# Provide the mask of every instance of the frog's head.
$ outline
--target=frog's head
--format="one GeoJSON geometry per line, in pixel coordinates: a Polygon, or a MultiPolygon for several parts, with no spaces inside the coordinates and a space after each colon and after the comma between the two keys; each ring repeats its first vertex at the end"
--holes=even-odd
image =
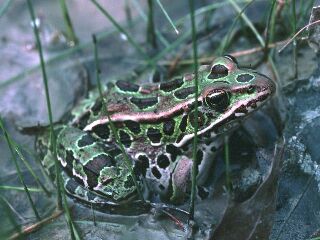
{"type": "Polygon", "coordinates": [[[269,98],[275,92],[276,88],[275,84],[271,79],[264,75],[249,69],[243,69],[239,68],[236,60],[231,56],[225,56],[216,59],[212,64],[209,71],[203,71],[203,79],[205,86],[202,92],[202,96],[203,102],[209,111],[221,113],[226,116],[232,116],[232,118],[236,118],[247,115],[250,112],[254,110],[269,98]]]}

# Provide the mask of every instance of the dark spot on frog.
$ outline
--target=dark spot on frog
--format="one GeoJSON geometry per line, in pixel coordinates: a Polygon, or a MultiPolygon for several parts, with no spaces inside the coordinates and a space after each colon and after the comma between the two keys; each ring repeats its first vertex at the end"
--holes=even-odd
{"type": "Polygon", "coordinates": [[[136,84],[132,83],[128,81],[120,80],[119,79],[116,83],[116,85],[120,90],[128,92],[138,92],[140,86],[136,84]]]}
{"type": "Polygon", "coordinates": [[[159,189],[163,191],[164,189],[165,191],[165,187],[161,184],[159,184],[159,189]]]}
{"type": "Polygon", "coordinates": [[[83,129],[87,124],[90,117],[90,112],[87,112],[81,116],[76,124],[75,124],[78,128],[83,129]]]}
{"type": "Polygon", "coordinates": [[[203,159],[203,152],[200,150],[198,150],[196,155],[197,165],[200,165],[203,159]]]}
{"type": "Polygon", "coordinates": [[[185,132],[187,126],[187,122],[188,116],[186,115],[184,115],[181,120],[179,127],[182,132],[185,132]]]}
{"type": "Polygon", "coordinates": [[[174,119],[172,119],[165,121],[163,124],[163,130],[164,134],[169,135],[169,136],[173,135],[175,126],[175,122],[174,119]]]}
{"type": "Polygon", "coordinates": [[[66,153],[66,159],[65,159],[67,163],[67,165],[71,165],[72,167],[72,163],[75,158],[74,159],[73,152],[71,150],[67,150],[66,153]]]}
{"type": "Polygon", "coordinates": [[[138,175],[139,173],[141,174],[145,177],[146,176],[146,172],[149,167],[149,160],[147,156],[145,155],[139,155],[137,160],[136,163],[135,168],[137,169],[138,175]]]}
{"type": "Polygon", "coordinates": [[[114,158],[115,157],[121,154],[122,153],[120,148],[115,145],[111,144],[102,144],[102,146],[103,152],[107,153],[112,157],[114,158]]]}
{"type": "Polygon", "coordinates": [[[198,195],[202,200],[207,198],[209,194],[209,192],[203,187],[199,186],[197,187],[198,191],[198,195]]]}
{"type": "MultiPolygon", "coordinates": [[[[198,122],[197,120],[198,124],[198,128],[199,128],[203,126],[205,121],[205,117],[202,112],[198,111],[198,122]]],[[[189,116],[189,120],[193,128],[194,126],[195,128],[195,113],[194,111],[190,113],[189,116]]]]}
{"type": "Polygon", "coordinates": [[[164,154],[162,154],[158,156],[157,159],[157,164],[160,168],[164,169],[168,167],[170,163],[169,158],[164,154]]]}
{"type": "Polygon", "coordinates": [[[101,170],[105,167],[112,166],[114,161],[113,158],[105,153],[102,153],[96,156],[85,165],[84,164],[84,168],[96,174],[97,175],[99,175],[101,170]]]}
{"type": "Polygon", "coordinates": [[[212,146],[210,150],[212,153],[216,152],[217,150],[218,149],[214,146],[212,146]]]}
{"type": "Polygon", "coordinates": [[[221,64],[218,64],[213,66],[210,73],[208,77],[210,79],[217,79],[222,78],[228,76],[228,68],[225,66],[221,64]]]}
{"type": "Polygon", "coordinates": [[[184,135],[182,132],[177,138],[176,143],[178,143],[183,139],[184,135]]]}
{"type": "Polygon", "coordinates": [[[153,128],[148,128],[147,131],[147,135],[151,142],[156,143],[160,143],[162,136],[162,134],[161,134],[159,129],[153,128]]]}
{"type": "Polygon", "coordinates": [[[179,88],[183,85],[183,79],[181,78],[177,78],[179,79],[175,79],[171,81],[161,83],[159,86],[160,90],[167,92],[170,92],[179,88]]]}
{"type": "Polygon", "coordinates": [[[123,186],[128,189],[132,187],[133,185],[134,187],[134,183],[131,177],[129,178],[125,181],[123,186]]]}
{"type": "Polygon", "coordinates": [[[158,179],[160,179],[162,175],[161,174],[157,168],[156,167],[152,167],[152,171],[151,169],[153,175],[158,179]]]}
{"type": "Polygon", "coordinates": [[[189,146],[190,145],[186,144],[181,147],[184,152],[188,151],[189,150],[189,146]]]}
{"type": "Polygon", "coordinates": [[[156,105],[158,103],[158,99],[157,97],[143,98],[131,97],[130,100],[130,102],[137,106],[138,108],[142,110],[149,107],[156,105]]]}
{"type": "MultiPolygon", "coordinates": [[[[196,103],[194,100],[192,103],[188,104],[188,109],[190,109],[190,110],[195,108],[196,104],[196,103]]],[[[202,106],[202,101],[198,100],[197,102],[197,106],[200,107],[202,106]]]]}
{"type": "Polygon", "coordinates": [[[253,75],[245,73],[246,74],[241,74],[236,77],[236,79],[238,82],[245,83],[251,81],[254,77],[253,75]]]}
{"type": "Polygon", "coordinates": [[[95,139],[91,136],[89,134],[85,134],[78,140],[77,144],[79,148],[80,148],[91,145],[94,143],[95,143],[95,139]]]}
{"type": "Polygon", "coordinates": [[[108,126],[108,123],[103,123],[105,124],[99,124],[93,127],[91,131],[97,135],[99,137],[103,139],[108,139],[110,134],[110,130],[108,126]]]}
{"type": "Polygon", "coordinates": [[[139,134],[141,131],[140,124],[137,122],[129,120],[128,120],[124,122],[125,126],[133,133],[135,134],[139,134]]]}
{"type": "Polygon", "coordinates": [[[91,109],[93,114],[96,115],[99,113],[102,107],[102,102],[100,98],[98,99],[97,99],[95,103],[91,109]]]}
{"type": "Polygon", "coordinates": [[[181,150],[173,145],[171,144],[170,144],[166,146],[166,152],[170,154],[171,154],[171,161],[174,162],[176,160],[177,156],[182,154],[181,150]]]}
{"type": "Polygon", "coordinates": [[[120,142],[127,148],[129,148],[132,142],[130,138],[130,135],[124,131],[122,130],[119,131],[120,142]]]}
{"type": "Polygon", "coordinates": [[[186,88],[180,89],[174,92],[174,96],[179,99],[185,99],[190,95],[194,93],[194,87],[188,87],[186,88]]]}

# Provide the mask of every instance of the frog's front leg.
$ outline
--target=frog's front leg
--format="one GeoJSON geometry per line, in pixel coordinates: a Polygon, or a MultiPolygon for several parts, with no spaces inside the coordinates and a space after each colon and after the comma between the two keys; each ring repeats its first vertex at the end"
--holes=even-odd
{"type": "MultiPolygon", "coordinates": [[[[173,203],[179,204],[184,202],[185,198],[190,191],[191,184],[191,180],[192,168],[194,162],[192,159],[192,145],[189,145],[187,150],[184,153],[175,148],[175,151],[171,151],[170,160],[176,159],[170,168],[170,175],[169,188],[172,188],[168,192],[170,195],[169,199],[173,203]],[[174,154],[179,154],[178,156],[174,156],[174,154]]],[[[201,195],[199,191],[198,194],[201,198],[208,195],[208,192],[206,192],[206,188],[203,186],[207,180],[213,173],[212,166],[218,151],[221,147],[223,143],[223,137],[216,137],[215,140],[205,138],[200,141],[196,155],[196,160],[197,166],[196,170],[197,178],[197,186],[201,188],[201,195]]]]}

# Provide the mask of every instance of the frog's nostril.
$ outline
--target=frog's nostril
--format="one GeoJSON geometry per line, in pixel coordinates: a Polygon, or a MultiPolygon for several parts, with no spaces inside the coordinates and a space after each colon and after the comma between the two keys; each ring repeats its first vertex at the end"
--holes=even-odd
{"type": "Polygon", "coordinates": [[[251,94],[255,91],[255,87],[251,85],[251,87],[250,85],[247,89],[247,93],[249,94],[251,94]]]}

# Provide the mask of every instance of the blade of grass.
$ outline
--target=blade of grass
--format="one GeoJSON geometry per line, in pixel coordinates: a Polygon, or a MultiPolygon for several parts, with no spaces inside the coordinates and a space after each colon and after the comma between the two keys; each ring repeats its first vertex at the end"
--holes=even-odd
{"type": "Polygon", "coordinates": [[[91,0],[91,1],[100,11],[114,26],[120,33],[124,34],[129,42],[144,58],[148,63],[149,61],[149,57],[143,50],[127,32],[123,27],[121,27],[109,13],[95,0],[91,0]]]}
{"type": "MultiPolygon", "coordinates": [[[[195,17],[196,17],[203,14],[208,12],[219,8],[228,5],[230,5],[231,4],[225,1],[221,1],[223,2],[216,2],[205,6],[197,9],[195,12],[195,17]]],[[[175,21],[175,25],[179,25],[183,23],[190,18],[190,14],[187,14],[185,15],[179,19],[175,21]]],[[[245,3],[249,0],[240,0],[242,1],[237,1],[237,3],[245,3]]],[[[264,0],[260,0],[262,1],[264,0]]]]}
{"type": "Polygon", "coordinates": [[[139,185],[134,172],[132,164],[127,153],[126,152],[124,147],[120,140],[120,139],[117,133],[116,128],[111,120],[109,112],[107,108],[106,103],[103,96],[102,87],[100,79],[100,68],[98,55],[97,42],[95,35],[92,36],[92,37],[94,45],[95,67],[96,71],[96,78],[99,92],[102,103],[103,110],[106,114],[109,122],[112,133],[114,136],[117,144],[120,148],[121,151],[124,156],[125,163],[127,168],[130,172],[130,174],[137,190],[137,192],[141,200],[144,201],[143,196],[140,190],[139,185]]]}
{"type": "Polygon", "coordinates": [[[197,181],[196,177],[197,177],[197,159],[198,137],[197,135],[198,131],[198,94],[199,96],[198,89],[198,59],[196,36],[196,29],[194,12],[195,12],[194,2],[193,0],[189,0],[190,16],[191,20],[192,34],[193,56],[194,62],[194,89],[195,97],[194,95],[195,100],[194,113],[194,119],[196,119],[194,126],[193,150],[192,153],[193,162],[192,167],[192,181],[191,194],[190,209],[190,213],[189,220],[193,220],[194,218],[194,210],[196,191],[197,181]]]}
{"type": "MultiPolygon", "coordinates": [[[[146,15],[143,11],[138,1],[136,0],[131,0],[131,1],[135,7],[140,16],[143,20],[147,22],[148,20],[147,16],[146,15]]],[[[156,35],[159,40],[163,45],[167,47],[169,44],[169,43],[164,37],[161,33],[160,31],[159,31],[155,28],[156,35]]]]}
{"type": "Polygon", "coordinates": [[[265,60],[268,58],[269,54],[269,42],[273,42],[274,38],[275,23],[276,13],[275,8],[277,0],[273,0],[271,6],[268,17],[266,29],[266,33],[264,51],[264,55],[263,60],[265,60]]]}
{"type": "Polygon", "coordinates": [[[6,0],[2,5],[0,9],[0,19],[2,16],[6,11],[10,5],[12,1],[10,0],[6,0]]]}
{"type": "Polygon", "coordinates": [[[59,0],[62,13],[63,17],[67,29],[67,33],[68,39],[72,42],[68,43],[72,46],[76,45],[78,42],[78,40],[74,31],[73,25],[69,14],[67,6],[65,0],[59,0]]]}
{"type": "Polygon", "coordinates": [[[232,191],[231,190],[231,185],[230,170],[230,166],[229,143],[229,138],[230,137],[226,136],[224,138],[224,152],[225,164],[226,180],[226,187],[228,192],[232,191]]]}
{"type": "MultiPolygon", "coordinates": [[[[265,42],[262,37],[254,26],[253,24],[246,15],[245,13],[242,13],[241,16],[244,21],[248,26],[254,34],[256,38],[262,47],[265,47],[265,42]]],[[[269,54],[268,59],[268,60],[270,63],[277,80],[278,80],[279,84],[282,85],[282,80],[279,76],[277,69],[271,56],[269,54]]],[[[240,8],[234,0],[228,0],[238,13],[242,12],[240,8]]]]}
{"type": "Polygon", "coordinates": [[[310,0],[312,1],[305,1],[304,4],[300,4],[299,7],[299,14],[297,23],[299,23],[296,25],[301,25],[305,23],[306,18],[309,18],[310,16],[310,10],[314,4],[315,0],[310,0]]]}
{"type": "Polygon", "coordinates": [[[252,31],[260,44],[264,47],[265,46],[265,42],[262,37],[256,29],[250,20],[241,10],[241,9],[237,3],[233,0],[228,0],[230,3],[234,8],[241,16],[242,18],[252,31]]]}
{"type": "Polygon", "coordinates": [[[240,13],[237,14],[236,18],[234,18],[234,19],[231,26],[229,27],[228,32],[224,38],[220,46],[218,51],[218,55],[222,55],[225,50],[228,46],[231,39],[231,34],[233,30],[236,25],[236,24],[240,18],[242,14],[251,4],[255,2],[255,0],[252,0],[246,4],[242,9],[240,13]]]}
{"type": "MultiPolygon", "coordinates": [[[[55,164],[55,168],[57,183],[57,207],[59,211],[62,207],[61,194],[60,185],[61,185],[59,176],[60,174],[60,169],[57,157],[56,140],[53,127],[53,122],[51,106],[47,77],[44,59],[43,56],[42,47],[39,35],[38,29],[35,25],[33,28],[39,55],[40,60],[43,79],[43,81],[45,89],[46,100],[48,113],[48,116],[50,124],[50,140],[55,164]]],[[[32,5],[31,0],[27,0],[29,10],[32,22],[34,23],[35,21],[35,17],[34,10],[32,5]]]]}
{"type": "Polygon", "coordinates": [[[3,217],[7,216],[11,224],[13,225],[14,231],[18,233],[19,234],[21,234],[21,226],[19,226],[19,225],[16,221],[14,217],[10,208],[10,207],[5,199],[0,195],[0,200],[2,207],[3,205],[5,215],[2,215],[2,217],[3,217]]]}
{"type": "Polygon", "coordinates": [[[129,2],[130,2],[129,0],[125,0],[125,7],[124,5],[126,15],[126,19],[129,27],[132,26],[132,17],[131,10],[129,2]]]}
{"type": "MultiPolygon", "coordinates": [[[[297,57],[297,41],[298,40],[294,39],[293,44],[293,62],[294,74],[293,78],[296,79],[298,74],[297,57]]],[[[297,22],[296,15],[296,8],[295,1],[292,1],[292,24],[293,24],[292,28],[293,36],[297,29],[296,22],[297,22]]]]}
{"type": "Polygon", "coordinates": [[[51,195],[50,191],[44,186],[37,175],[32,168],[21,152],[19,146],[18,148],[18,144],[14,141],[12,139],[12,142],[14,146],[14,148],[19,157],[28,170],[29,172],[32,176],[38,185],[45,193],[48,197],[51,195]]]}
{"type": "MultiPolygon", "coordinates": [[[[81,239],[77,230],[71,217],[70,209],[69,209],[66,197],[66,194],[64,186],[61,183],[61,193],[63,202],[63,206],[65,213],[66,214],[64,214],[69,228],[70,234],[71,239],[74,240],[79,240],[81,239]]],[[[60,178],[59,182],[62,182],[61,175],[60,173],[57,177],[60,178]]]]}
{"type": "MultiPolygon", "coordinates": [[[[25,191],[24,188],[25,187],[11,186],[4,186],[0,185],[0,190],[12,190],[21,191],[25,191]]],[[[27,187],[28,191],[31,192],[43,192],[43,190],[38,188],[27,187]]]]}
{"type": "Polygon", "coordinates": [[[31,197],[31,195],[26,185],[23,177],[19,166],[17,161],[16,156],[14,149],[14,145],[12,142],[11,138],[5,128],[4,128],[2,119],[0,117],[0,127],[2,130],[4,134],[5,139],[10,150],[12,156],[12,160],[14,164],[17,171],[18,177],[20,182],[23,186],[25,192],[27,196],[29,202],[38,221],[41,219],[36,208],[34,203],[31,197]]]}
{"type": "Polygon", "coordinates": [[[153,48],[157,48],[157,45],[155,31],[154,21],[153,12],[154,12],[153,5],[153,0],[148,0],[148,14],[147,31],[147,42],[151,44],[153,48]]]}
{"type": "Polygon", "coordinates": [[[161,0],[156,0],[158,5],[159,5],[159,6],[161,10],[164,14],[170,24],[176,33],[177,34],[179,34],[179,32],[175,25],[171,19],[169,15],[165,9],[160,1],[161,0]]]}

